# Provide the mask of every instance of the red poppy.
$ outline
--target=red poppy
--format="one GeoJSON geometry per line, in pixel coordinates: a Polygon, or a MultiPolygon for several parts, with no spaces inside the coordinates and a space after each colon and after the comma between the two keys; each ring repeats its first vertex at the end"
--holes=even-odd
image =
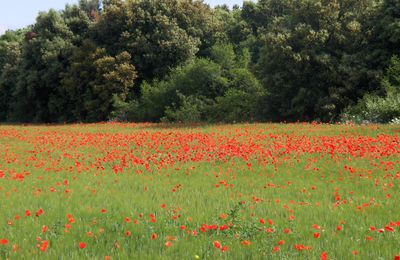
{"type": "Polygon", "coordinates": [[[45,240],[44,240],[39,248],[41,251],[46,252],[49,246],[49,241],[45,240]]]}
{"type": "Polygon", "coordinates": [[[38,217],[44,214],[45,213],[43,209],[41,208],[36,212],[35,216],[36,214],[36,217],[38,217]]]}
{"type": "Polygon", "coordinates": [[[42,233],[44,233],[48,231],[48,227],[44,225],[42,227],[42,233]]]}
{"type": "Polygon", "coordinates": [[[219,249],[222,247],[221,243],[218,241],[214,241],[213,245],[215,245],[213,246],[219,249]]]}
{"type": "Polygon", "coordinates": [[[229,228],[227,225],[224,225],[219,227],[220,231],[223,231],[229,228]]]}
{"type": "Polygon", "coordinates": [[[244,240],[243,242],[242,240],[242,245],[247,246],[251,245],[251,242],[248,240],[244,240]]]}
{"type": "Polygon", "coordinates": [[[317,224],[313,224],[313,228],[315,229],[319,229],[318,230],[322,228],[318,225],[317,224]]]}
{"type": "Polygon", "coordinates": [[[287,229],[284,229],[284,233],[289,234],[293,233],[291,232],[293,231],[289,228],[285,228],[287,229]]]}

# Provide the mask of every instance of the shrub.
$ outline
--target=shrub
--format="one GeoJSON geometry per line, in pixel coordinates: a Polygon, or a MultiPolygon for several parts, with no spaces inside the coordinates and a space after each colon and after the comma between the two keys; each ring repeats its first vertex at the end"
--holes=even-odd
{"type": "Polygon", "coordinates": [[[400,117],[400,59],[395,55],[391,60],[391,64],[384,78],[381,83],[383,88],[385,89],[385,96],[380,96],[376,94],[367,94],[360,100],[356,106],[347,109],[342,115],[342,121],[352,121],[358,123],[364,122],[381,123],[388,123],[395,119],[400,117]]]}

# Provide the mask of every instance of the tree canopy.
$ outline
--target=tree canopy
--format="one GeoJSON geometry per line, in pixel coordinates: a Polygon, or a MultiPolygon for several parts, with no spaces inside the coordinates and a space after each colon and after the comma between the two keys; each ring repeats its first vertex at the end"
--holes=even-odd
{"type": "MultiPolygon", "coordinates": [[[[26,122],[92,122],[112,120],[155,121],[199,121],[222,122],[257,121],[308,121],[317,120],[328,122],[339,120],[354,107],[364,107],[359,103],[368,99],[376,105],[390,95],[398,96],[399,90],[397,86],[400,72],[397,68],[400,51],[400,2],[389,0],[272,0],[245,1],[241,7],[217,6],[213,8],[199,0],[80,0],[76,5],[65,5],[64,11],[51,10],[39,13],[34,24],[16,31],[8,31],[0,37],[0,121],[26,122]]],[[[387,115],[384,121],[392,120],[387,115]]],[[[389,115],[397,115],[396,111],[389,115]]]]}

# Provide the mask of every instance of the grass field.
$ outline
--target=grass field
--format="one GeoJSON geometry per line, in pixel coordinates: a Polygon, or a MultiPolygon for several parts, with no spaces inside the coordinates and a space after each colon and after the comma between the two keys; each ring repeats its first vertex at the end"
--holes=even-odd
{"type": "Polygon", "coordinates": [[[307,124],[275,124],[191,126],[148,124],[111,124],[43,126],[0,126],[0,259],[265,259],[394,259],[400,255],[400,149],[399,126],[373,126],[307,124]]]}

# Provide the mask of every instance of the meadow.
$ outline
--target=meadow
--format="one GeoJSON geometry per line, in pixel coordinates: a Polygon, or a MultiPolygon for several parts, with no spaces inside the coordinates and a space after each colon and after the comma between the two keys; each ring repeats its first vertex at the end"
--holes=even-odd
{"type": "Polygon", "coordinates": [[[400,149],[399,126],[391,125],[267,124],[212,125],[125,124],[118,123],[27,126],[0,125],[0,259],[400,259],[400,149]]]}

